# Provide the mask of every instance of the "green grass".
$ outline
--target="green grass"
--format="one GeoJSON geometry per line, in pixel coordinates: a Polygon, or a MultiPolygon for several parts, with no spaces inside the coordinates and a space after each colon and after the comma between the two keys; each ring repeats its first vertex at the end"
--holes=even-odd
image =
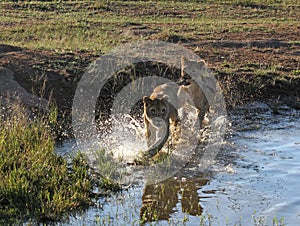
{"type": "MultiPolygon", "coordinates": [[[[35,119],[29,120],[27,115],[23,108],[19,106],[14,106],[10,109],[6,109],[5,116],[0,116],[0,220],[0,224],[6,224],[26,221],[26,220],[43,222],[60,220],[64,217],[73,212],[87,207],[93,204],[93,188],[96,185],[110,189],[108,180],[101,180],[102,185],[96,183],[89,172],[89,168],[81,153],[74,157],[69,161],[57,155],[54,149],[55,145],[48,123],[41,119],[35,119]]],[[[53,121],[51,114],[46,120],[49,122],[53,121]]]]}
{"type": "Polygon", "coordinates": [[[112,48],[123,43],[140,40],[151,40],[156,39],[167,40],[175,34],[180,37],[187,39],[203,39],[203,36],[213,38],[225,32],[240,33],[238,32],[267,30],[274,27],[296,26],[298,16],[296,12],[300,8],[299,2],[293,0],[285,1],[267,1],[263,2],[255,0],[215,1],[172,1],[171,5],[169,1],[111,1],[69,1],[53,2],[29,1],[19,2],[7,1],[0,3],[0,20],[3,26],[0,34],[0,38],[5,43],[35,49],[48,49],[60,51],[69,51],[86,50],[100,53],[107,52],[112,48]],[[144,27],[139,34],[131,31],[138,27],[144,27]],[[149,32],[142,32],[146,28],[149,32]]]}

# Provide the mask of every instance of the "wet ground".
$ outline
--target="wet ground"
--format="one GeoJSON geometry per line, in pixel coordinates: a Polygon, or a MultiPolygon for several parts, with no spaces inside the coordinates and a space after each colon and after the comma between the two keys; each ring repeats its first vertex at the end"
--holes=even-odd
{"type": "Polygon", "coordinates": [[[262,103],[251,103],[247,106],[238,108],[228,116],[231,125],[221,149],[210,167],[203,171],[193,167],[183,170],[178,174],[158,184],[146,185],[142,183],[133,185],[119,193],[104,197],[99,200],[97,208],[91,208],[85,212],[71,218],[67,225],[139,225],[141,221],[146,224],[165,225],[275,225],[276,221],[280,225],[298,225],[300,218],[300,193],[299,189],[300,161],[300,112],[284,106],[271,107],[262,103]]]}

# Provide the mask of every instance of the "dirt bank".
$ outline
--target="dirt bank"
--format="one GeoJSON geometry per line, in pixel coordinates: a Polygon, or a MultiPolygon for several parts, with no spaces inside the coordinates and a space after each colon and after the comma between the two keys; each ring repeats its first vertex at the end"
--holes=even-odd
{"type": "MultiPolygon", "coordinates": [[[[257,34],[257,38],[251,37],[255,40],[245,41],[238,40],[230,41],[226,40],[214,41],[197,41],[182,42],[181,44],[193,50],[208,62],[209,66],[213,71],[223,91],[226,102],[229,109],[235,106],[251,100],[259,100],[274,104],[281,102],[295,108],[300,108],[300,78],[299,65],[300,59],[299,44],[286,41],[279,39],[269,39],[265,36],[257,34]]],[[[100,56],[87,52],[59,53],[52,51],[23,49],[18,47],[6,45],[0,45],[0,66],[8,68],[14,72],[15,81],[19,83],[27,92],[51,101],[57,104],[59,112],[60,119],[63,123],[70,122],[70,116],[73,98],[79,81],[87,66],[100,56]]],[[[103,112],[109,113],[109,106],[110,97],[117,93],[126,83],[130,82],[129,76],[132,76],[133,70],[137,77],[154,74],[159,74],[162,67],[168,68],[166,65],[158,65],[154,63],[147,64],[137,64],[134,69],[132,67],[125,70],[109,82],[114,85],[114,90],[109,83],[106,91],[102,92],[104,102],[100,103],[103,112]],[[124,83],[124,78],[128,78],[128,81],[124,83]]],[[[176,80],[180,72],[175,68],[169,68],[168,75],[170,79],[176,80]]],[[[229,39],[233,37],[226,37],[229,39]]]]}

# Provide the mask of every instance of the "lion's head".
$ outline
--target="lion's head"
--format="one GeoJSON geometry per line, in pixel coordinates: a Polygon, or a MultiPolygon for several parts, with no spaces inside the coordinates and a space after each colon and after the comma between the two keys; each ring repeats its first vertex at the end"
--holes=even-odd
{"type": "Polygon", "coordinates": [[[144,105],[144,116],[154,127],[158,128],[163,126],[164,125],[168,125],[169,123],[170,112],[169,103],[166,99],[158,99],[156,98],[152,99],[149,97],[145,96],[143,99],[144,105]]]}

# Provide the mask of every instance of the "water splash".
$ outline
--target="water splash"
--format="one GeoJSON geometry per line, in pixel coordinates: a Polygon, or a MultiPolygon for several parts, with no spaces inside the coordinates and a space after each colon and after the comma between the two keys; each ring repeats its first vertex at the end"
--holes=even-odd
{"type": "Polygon", "coordinates": [[[105,121],[99,122],[99,131],[94,135],[90,133],[89,137],[82,142],[85,147],[79,144],[77,139],[77,144],[84,152],[89,159],[92,166],[99,170],[100,174],[122,184],[128,184],[137,182],[141,178],[148,183],[156,183],[172,176],[181,169],[189,162],[194,162],[197,166],[198,170],[203,170],[213,163],[214,158],[218,151],[223,139],[223,133],[221,132],[225,130],[226,118],[217,111],[211,113],[209,119],[204,128],[200,129],[198,117],[197,109],[191,106],[186,106],[178,110],[181,121],[181,125],[179,130],[171,125],[171,135],[166,143],[160,152],[164,152],[168,155],[162,155],[164,159],[147,166],[128,166],[137,161],[148,148],[144,133],[144,128],[142,120],[137,119],[127,113],[113,114],[105,121]]]}
{"type": "Polygon", "coordinates": [[[144,136],[144,129],[142,123],[138,121],[134,118],[128,114],[122,114],[118,115],[111,115],[111,125],[109,129],[106,125],[101,125],[107,128],[103,134],[100,137],[99,141],[99,145],[108,151],[112,153],[114,159],[119,160],[124,163],[133,162],[139,154],[143,151],[147,149],[147,145],[144,136]]]}

